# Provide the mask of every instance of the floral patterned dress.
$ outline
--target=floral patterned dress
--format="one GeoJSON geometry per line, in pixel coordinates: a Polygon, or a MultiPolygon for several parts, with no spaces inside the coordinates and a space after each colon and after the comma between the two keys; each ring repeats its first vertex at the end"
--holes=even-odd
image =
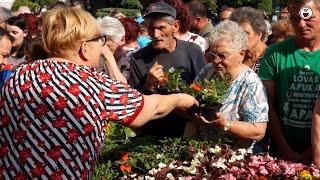
{"type": "Polygon", "coordinates": [[[143,106],[143,96],[138,92],[127,85],[111,79],[105,74],[96,72],[94,68],[63,62],[43,60],[39,60],[29,64],[25,64],[18,68],[5,84],[0,93],[0,179],[32,179],[36,178],[43,179],[86,179],[91,177],[99,153],[103,145],[105,127],[108,121],[126,124],[130,124],[140,112],[143,106]]]}

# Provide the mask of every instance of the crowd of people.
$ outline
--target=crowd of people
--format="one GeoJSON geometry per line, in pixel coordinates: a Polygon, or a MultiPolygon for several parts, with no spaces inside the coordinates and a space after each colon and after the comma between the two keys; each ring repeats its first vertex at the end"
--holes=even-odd
{"type": "Polygon", "coordinates": [[[295,162],[320,166],[320,60],[320,0],[289,0],[288,6],[283,8],[277,21],[270,24],[263,11],[250,7],[224,7],[220,12],[220,22],[215,24],[207,16],[207,8],[201,1],[193,0],[186,3],[180,0],[160,0],[145,7],[143,16],[129,17],[118,11],[114,11],[107,16],[96,18],[83,9],[83,4],[77,3],[71,7],[61,2],[55,4],[40,15],[35,15],[26,7],[21,7],[16,14],[0,6],[0,160],[1,178],[8,179],[22,178],[29,179],[36,178],[45,179],[58,178],[68,179],[91,178],[104,142],[105,128],[109,122],[121,123],[134,129],[139,136],[145,136],[199,138],[203,140],[215,139],[219,137],[227,139],[226,143],[235,148],[244,148],[253,153],[268,153],[272,156],[295,162]],[[188,85],[200,80],[227,76],[231,82],[221,107],[214,119],[205,119],[202,115],[188,109],[199,107],[199,102],[193,96],[183,93],[170,93],[166,88],[166,73],[179,68],[183,70],[181,77],[188,85]]]}

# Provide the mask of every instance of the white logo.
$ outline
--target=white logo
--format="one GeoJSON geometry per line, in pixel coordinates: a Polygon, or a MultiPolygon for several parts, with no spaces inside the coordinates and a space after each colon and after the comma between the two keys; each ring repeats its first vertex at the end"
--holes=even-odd
{"type": "Polygon", "coordinates": [[[299,14],[301,18],[301,19],[308,20],[311,18],[313,13],[311,8],[306,6],[304,7],[303,7],[300,9],[299,14]]]}

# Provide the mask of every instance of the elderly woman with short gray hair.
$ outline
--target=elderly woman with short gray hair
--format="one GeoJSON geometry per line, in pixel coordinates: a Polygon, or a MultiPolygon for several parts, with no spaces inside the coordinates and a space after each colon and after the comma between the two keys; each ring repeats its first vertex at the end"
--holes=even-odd
{"type": "MultiPolygon", "coordinates": [[[[212,78],[215,76],[228,76],[232,81],[225,99],[220,110],[216,115],[216,119],[212,119],[208,120],[203,117],[199,117],[203,122],[199,130],[200,136],[206,139],[210,139],[218,137],[223,137],[222,140],[227,140],[233,146],[240,148],[245,148],[250,150],[254,147],[255,143],[263,138],[266,130],[268,119],[268,106],[266,92],[261,81],[255,72],[247,66],[243,64],[244,57],[248,42],[247,35],[243,30],[236,22],[225,20],[216,26],[210,37],[210,48],[208,54],[209,60],[212,65],[210,70],[200,72],[202,73],[201,77],[212,78]]],[[[260,152],[262,151],[257,149],[253,152],[260,152]]]]}
{"type": "Polygon", "coordinates": [[[106,35],[107,40],[106,44],[108,45],[110,49],[113,53],[116,51],[117,47],[124,45],[125,41],[125,31],[124,27],[121,22],[117,19],[109,16],[104,16],[106,17],[100,18],[98,20],[99,24],[103,35],[106,35]]]}

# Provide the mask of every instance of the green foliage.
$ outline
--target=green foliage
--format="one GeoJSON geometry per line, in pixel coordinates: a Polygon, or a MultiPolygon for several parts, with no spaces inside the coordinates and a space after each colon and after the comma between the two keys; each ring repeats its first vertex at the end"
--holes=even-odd
{"type": "Polygon", "coordinates": [[[27,6],[33,11],[35,11],[38,6],[38,4],[33,2],[29,0],[15,0],[15,1],[12,6],[11,10],[13,11],[17,11],[20,6],[27,6]]]}
{"type": "Polygon", "coordinates": [[[109,15],[109,13],[113,11],[113,10],[117,10],[122,12],[122,13],[128,17],[134,17],[136,13],[140,12],[140,10],[136,9],[131,9],[115,8],[101,8],[103,9],[99,9],[97,12],[97,17],[103,17],[109,15]]]}
{"type": "Polygon", "coordinates": [[[142,5],[141,5],[139,0],[122,0],[121,4],[122,8],[129,9],[142,9],[142,5]]]}
{"type": "Polygon", "coordinates": [[[41,8],[45,6],[49,7],[55,3],[59,1],[60,0],[33,0],[34,2],[38,4],[41,8]]]}
{"type": "Polygon", "coordinates": [[[208,11],[210,9],[214,11],[216,10],[217,6],[216,1],[214,0],[202,0],[203,4],[208,8],[208,11]]]}
{"type": "Polygon", "coordinates": [[[219,0],[221,1],[217,1],[217,5],[220,7],[224,6],[222,5],[228,5],[226,6],[237,8],[237,7],[248,6],[256,7],[262,0],[219,0]]]}
{"type": "Polygon", "coordinates": [[[109,124],[106,136],[106,141],[97,167],[92,179],[115,179],[126,174],[120,170],[120,165],[125,164],[131,166],[133,171],[145,174],[151,169],[158,166],[159,163],[163,163],[168,164],[176,160],[184,161],[188,161],[192,159],[192,154],[189,152],[195,152],[206,145],[212,144],[213,142],[192,140],[186,141],[179,138],[167,139],[168,138],[162,139],[148,136],[140,137],[128,138],[122,126],[117,124],[109,124]],[[121,159],[122,155],[127,152],[129,155],[129,159],[125,161],[121,159]]]}
{"type": "Polygon", "coordinates": [[[166,89],[170,92],[177,93],[177,92],[181,92],[186,93],[196,98],[199,102],[201,106],[203,106],[212,107],[218,103],[221,103],[225,97],[228,91],[228,89],[230,82],[231,82],[229,78],[225,77],[218,77],[207,80],[208,79],[200,80],[190,85],[186,84],[185,81],[182,80],[181,75],[184,71],[183,69],[178,69],[174,70],[170,71],[164,75],[166,75],[166,79],[165,88],[166,89]]]}
{"type": "Polygon", "coordinates": [[[273,10],[273,0],[262,0],[258,5],[258,9],[260,9],[266,12],[267,12],[268,15],[271,15],[273,10]]]}

